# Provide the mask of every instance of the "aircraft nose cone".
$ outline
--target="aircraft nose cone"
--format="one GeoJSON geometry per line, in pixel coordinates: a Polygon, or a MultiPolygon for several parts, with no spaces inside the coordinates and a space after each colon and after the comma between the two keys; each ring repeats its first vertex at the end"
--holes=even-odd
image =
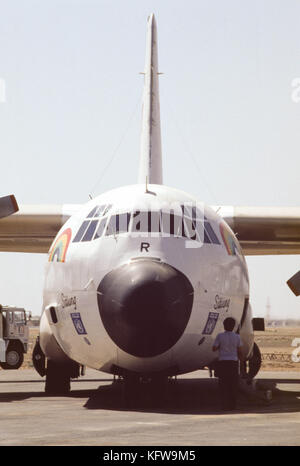
{"type": "Polygon", "coordinates": [[[190,318],[193,302],[193,287],[185,275],[168,264],[148,259],[140,259],[114,269],[103,278],[98,288],[98,306],[103,325],[111,338],[119,348],[132,355],[139,357],[151,357],[163,353],[174,345],[182,335],[190,318]]]}

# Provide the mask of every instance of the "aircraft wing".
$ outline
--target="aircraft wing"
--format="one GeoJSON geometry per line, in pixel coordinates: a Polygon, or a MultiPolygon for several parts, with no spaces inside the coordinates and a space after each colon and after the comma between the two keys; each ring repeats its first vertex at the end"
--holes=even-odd
{"type": "Polygon", "coordinates": [[[57,233],[62,226],[68,219],[72,215],[82,206],[78,205],[19,205],[19,211],[5,218],[0,218],[0,251],[24,252],[39,253],[47,253],[57,233]]]}
{"type": "MultiPolygon", "coordinates": [[[[300,254],[300,207],[260,207],[238,206],[225,206],[217,207],[212,207],[224,218],[236,235],[245,255],[266,255],[289,254],[300,254]]],[[[81,206],[77,204],[66,204],[64,205],[21,205],[18,212],[4,218],[0,218],[0,251],[47,253],[57,233],[62,226],[81,206]]]]}
{"type": "Polygon", "coordinates": [[[263,207],[223,206],[214,208],[224,219],[235,233],[245,255],[266,255],[289,254],[300,254],[300,207],[263,207]]]}

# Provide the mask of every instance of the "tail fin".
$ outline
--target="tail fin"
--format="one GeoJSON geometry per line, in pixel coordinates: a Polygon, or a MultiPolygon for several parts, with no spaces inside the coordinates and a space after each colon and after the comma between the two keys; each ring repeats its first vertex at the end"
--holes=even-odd
{"type": "Polygon", "coordinates": [[[141,146],[139,174],[138,183],[145,183],[147,178],[148,183],[158,184],[162,184],[162,166],[161,143],[160,112],[159,96],[158,69],[157,34],[157,29],[154,14],[152,14],[148,17],[147,34],[147,41],[146,56],[144,76],[144,92],[143,99],[142,122],[141,146]]]}

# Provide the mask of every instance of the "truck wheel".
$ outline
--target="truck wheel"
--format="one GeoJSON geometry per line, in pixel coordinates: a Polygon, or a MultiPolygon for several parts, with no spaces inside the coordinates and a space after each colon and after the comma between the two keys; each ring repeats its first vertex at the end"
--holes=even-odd
{"type": "Polygon", "coordinates": [[[6,362],[1,362],[0,364],[3,369],[7,370],[20,368],[23,363],[24,359],[24,355],[22,350],[21,349],[18,345],[10,344],[6,352],[6,362]]]}

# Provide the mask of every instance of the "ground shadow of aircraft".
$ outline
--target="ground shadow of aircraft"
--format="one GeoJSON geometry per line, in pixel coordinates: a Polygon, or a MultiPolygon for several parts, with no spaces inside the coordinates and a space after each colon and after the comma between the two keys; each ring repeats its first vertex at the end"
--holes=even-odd
{"type": "MultiPolygon", "coordinates": [[[[133,393],[131,397],[127,397],[124,387],[124,383],[120,380],[109,385],[99,386],[97,390],[93,391],[84,406],[87,409],[97,409],[156,412],[174,414],[211,414],[224,413],[220,408],[219,394],[218,389],[218,379],[206,379],[187,378],[170,382],[164,392],[160,391],[156,393],[151,389],[147,390],[146,386],[141,389],[138,393],[133,393]]],[[[300,412],[300,391],[281,390],[275,387],[278,382],[288,384],[299,383],[299,380],[287,379],[283,381],[279,379],[260,379],[264,384],[269,385],[272,389],[273,395],[272,402],[240,392],[239,393],[237,410],[232,413],[255,413],[296,412],[300,412]]]]}
{"type": "MultiPolygon", "coordinates": [[[[73,389],[68,395],[61,395],[68,404],[68,399],[77,398],[85,400],[83,406],[87,410],[102,410],[163,413],[174,414],[184,414],[197,415],[202,414],[210,415],[224,414],[220,409],[218,386],[218,380],[209,378],[188,378],[173,380],[167,384],[166,390],[156,392],[146,384],[130,397],[127,397],[123,380],[114,381],[111,377],[101,379],[84,379],[72,381],[73,389]],[[85,383],[96,382],[102,383],[97,389],[84,388],[85,383]]],[[[273,398],[271,402],[267,403],[260,399],[249,396],[242,392],[239,393],[237,410],[231,414],[252,413],[277,413],[300,412],[300,391],[292,391],[293,385],[300,384],[300,380],[290,379],[262,379],[261,382],[273,388],[273,398]],[[290,387],[280,389],[275,386],[279,383],[290,387]]],[[[21,391],[12,392],[8,391],[0,393],[0,403],[19,401],[28,399],[53,397],[44,393],[44,381],[40,380],[14,381],[0,381],[1,386],[12,383],[21,384],[34,383],[42,385],[40,391],[25,391],[23,386],[21,391]]]]}

